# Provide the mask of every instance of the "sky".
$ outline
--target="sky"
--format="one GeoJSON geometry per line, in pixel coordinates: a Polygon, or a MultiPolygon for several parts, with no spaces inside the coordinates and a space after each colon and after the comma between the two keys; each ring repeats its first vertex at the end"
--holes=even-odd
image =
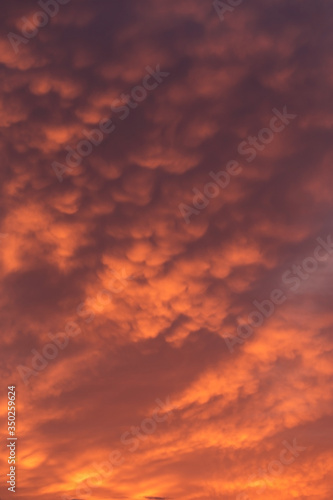
{"type": "Polygon", "coordinates": [[[332,3],[326,0],[235,0],[223,1],[183,0],[14,0],[3,5],[0,33],[0,104],[1,186],[0,209],[1,410],[0,497],[21,500],[256,500],[332,500],[332,468],[333,291],[332,112],[332,3]],[[8,490],[7,386],[15,385],[16,431],[15,493],[8,490]]]}

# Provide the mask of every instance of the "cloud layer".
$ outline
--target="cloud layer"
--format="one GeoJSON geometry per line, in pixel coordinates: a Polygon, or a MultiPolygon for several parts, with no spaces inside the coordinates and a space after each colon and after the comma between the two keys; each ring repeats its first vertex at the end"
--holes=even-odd
{"type": "MultiPolygon", "coordinates": [[[[293,292],[284,275],[297,277],[297,267],[314,254],[320,237],[325,241],[332,234],[332,196],[331,97],[332,6],[326,1],[284,0],[243,2],[221,21],[211,3],[198,0],[140,1],[72,0],[14,52],[7,33],[22,35],[22,16],[31,21],[40,7],[36,1],[16,1],[5,5],[0,41],[0,114],[2,162],[0,223],[2,339],[1,373],[4,385],[17,384],[18,454],[17,499],[93,498],[104,500],[116,498],[208,500],[215,499],[331,500],[332,437],[332,287],[333,259],[327,243],[326,255],[293,292]],[[253,302],[270,299],[273,289],[280,289],[286,298],[251,336],[229,350],[226,339],[232,339],[254,309],[253,302]],[[282,113],[284,107],[297,117],[268,143],[259,142],[252,162],[238,148],[270,125],[274,108],[282,113]],[[111,120],[116,128],[69,170],[65,156],[87,138],[83,132],[99,128],[100,120],[111,120]],[[197,194],[233,160],[242,168],[208,203],[197,194]],[[278,474],[259,475],[278,459],[285,442],[294,443],[307,448],[278,474]],[[140,101],[140,89],[148,68],[157,69],[170,74],[140,101]],[[39,358],[52,341],[50,334],[68,344],[45,362],[39,358]],[[141,428],[138,448],[132,453],[122,437],[134,427],[141,428]],[[166,404],[152,434],[146,432],[158,399],[166,404]],[[101,468],[116,450],[123,456],[109,474],[101,474],[101,468]],[[67,166],[60,183],[52,166],[54,162],[67,166]],[[178,206],[182,204],[195,209],[187,222],[178,206]],[[87,481],[99,471],[102,481],[86,490],[87,481]],[[22,378],[19,366],[30,369],[22,378]]],[[[1,471],[8,471],[6,452],[1,454],[1,471]]],[[[6,417],[7,391],[2,392],[2,413],[6,417]]],[[[10,496],[4,483],[0,490],[4,498],[10,496]]]]}

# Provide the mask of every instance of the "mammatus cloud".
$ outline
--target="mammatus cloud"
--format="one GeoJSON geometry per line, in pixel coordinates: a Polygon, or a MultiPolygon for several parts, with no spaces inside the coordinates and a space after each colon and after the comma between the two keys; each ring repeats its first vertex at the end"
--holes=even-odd
{"type": "MultiPolygon", "coordinates": [[[[228,187],[232,176],[237,176],[242,172],[242,168],[237,160],[232,160],[227,163],[226,169],[216,173],[212,170],[209,174],[211,180],[205,184],[202,194],[197,188],[193,188],[194,197],[193,198],[193,207],[183,203],[179,204],[179,209],[186,223],[189,224],[192,215],[198,215],[208,205],[211,198],[214,198],[220,194],[220,190],[228,187]]],[[[290,122],[296,118],[296,115],[288,113],[286,105],[281,112],[273,107],[273,116],[270,121],[270,127],[262,128],[259,132],[257,137],[248,136],[247,140],[240,142],[237,149],[239,154],[247,157],[246,160],[249,164],[256,158],[258,151],[261,152],[272,142],[276,133],[281,133],[290,122]]]]}
{"type": "Polygon", "coordinates": [[[27,44],[30,40],[38,35],[40,29],[48,25],[51,19],[59,13],[59,4],[62,5],[66,4],[71,0],[39,0],[38,5],[43,10],[36,10],[30,18],[23,16],[20,20],[20,28],[19,33],[10,32],[6,35],[16,55],[19,51],[21,46],[27,44]]]}
{"type": "MultiPolygon", "coordinates": [[[[87,481],[97,475],[96,464],[108,474],[89,493],[99,500],[114,498],[181,498],[185,500],[236,499],[238,495],[273,500],[331,500],[331,422],[332,414],[332,262],[330,257],[332,226],[331,83],[332,7],[328,2],[286,1],[223,2],[235,10],[224,12],[222,23],[213,4],[196,0],[144,1],[74,0],[59,5],[59,11],[15,52],[6,34],[11,32],[22,36],[22,16],[34,23],[34,14],[42,9],[39,2],[15,0],[4,5],[0,41],[1,211],[0,265],[1,281],[1,373],[4,386],[16,384],[18,445],[17,500],[83,499],[87,481]],[[249,324],[249,316],[261,326],[231,353],[225,340],[235,338],[241,325],[249,324]],[[158,424],[153,418],[157,399],[164,402],[169,399],[170,417],[158,424]],[[290,466],[281,462],[294,456],[283,452],[285,442],[292,447],[294,442],[304,449],[290,466]],[[138,448],[130,454],[120,437],[129,432],[125,439],[139,439],[138,448]],[[168,74],[155,90],[145,88],[158,82],[147,68],[168,74]],[[79,152],[93,149],[68,166],[65,156],[79,152]],[[189,215],[188,225],[179,207],[183,204],[200,213],[189,215]],[[65,169],[60,183],[52,167],[55,163],[65,169]],[[109,135],[100,129],[110,121],[117,126],[109,135]],[[123,451],[125,460],[116,467],[111,464],[123,451]]],[[[2,395],[2,414],[7,416],[7,391],[2,395]]],[[[1,470],[7,471],[7,456],[1,453],[1,470]]],[[[2,482],[0,494],[5,498],[9,493],[2,482]]]]}

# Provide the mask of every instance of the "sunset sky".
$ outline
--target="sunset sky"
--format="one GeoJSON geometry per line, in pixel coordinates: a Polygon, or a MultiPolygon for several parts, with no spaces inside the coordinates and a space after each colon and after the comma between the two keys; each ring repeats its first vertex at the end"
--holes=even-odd
{"type": "Polygon", "coordinates": [[[333,3],[328,0],[206,0],[12,0],[1,5],[0,61],[1,191],[0,205],[1,343],[1,413],[0,494],[1,500],[306,500],[332,500],[333,329],[333,179],[332,102],[333,3]],[[7,385],[16,385],[17,454],[16,493],[7,490],[7,385]]]}

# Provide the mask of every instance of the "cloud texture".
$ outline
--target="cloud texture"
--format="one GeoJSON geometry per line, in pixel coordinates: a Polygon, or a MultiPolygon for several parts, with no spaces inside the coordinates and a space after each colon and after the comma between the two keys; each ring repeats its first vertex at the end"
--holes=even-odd
{"type": "MultiPolygon", "coordinates": [[[[297,268],[313,255],[319,241],[333,235],[332,172],[332,4],[323,0],[280,0],[243,2],[221,21],[211,3],[200,0],[137,1],[71,0],[15,53],[6,34],[21,34],[23,16],[29,20],[41,9],[37,2],[15,0],[4,5],[0,42],[1,209],[0,216],[1,292],[2,330],[1,343],[2,413],[6,418],[6,385],[17,384],[18,455],[17,500],[91,497],[97,500],[126,499],[241,500],[332,500],[332,295],[333,255],[323,246],[314,272],[303,272],[294,291],[297,268]],[[227,344],[255,308],[252,302],[268,300],[276,288],[286,297],[252,334],[229,349],[227,344]],[[274,108],[282,112],[284,105],[295,118],[267,144],[261,143],[252,162],[239,151],[239,144],[270,126],[274,108]],[[111,120],[115,127],[77,166],[68,168],[65,156],[86,138],[84,131],[98,129],[101,120],[111,120]],[[242,170],[207,203],[195,197],[231,160],[236,161],[242,170]],[[292,445],[294,438],[305,450],[278,473],[259,474],[279,458],[285,440],[292,445]],[[148,68],[157,69],[170,74],[160,83],[152,75],[147,84],[159,83],[140,101],[125,97],[144,81],[148,68]],[[45,367],[39,357],[52,338],[68,342],[45,367]],[[137,448],[132,453],[123,436],[134,427],[142,428],[137,448]],[[99,483],[86,489],[87,480],[110,465],[110,453],[118,451],[110,473],[101,474],[99,483]],[[164,402],[153,432],[146,432],[158,401],[164,402]],[[66,166],[61,183],[52,168],[53,161],[66,166]],[[182,203],[195,209],[186,222],[179,207],[182,203]],[[22,377],[22,366],[32,370],[22,377]]],[[[0,469],[7,472],[7,456],[2,446],[0,469]]],[[[0,491],[3,498],[10,497],[3,480],[0,491]]]]}

